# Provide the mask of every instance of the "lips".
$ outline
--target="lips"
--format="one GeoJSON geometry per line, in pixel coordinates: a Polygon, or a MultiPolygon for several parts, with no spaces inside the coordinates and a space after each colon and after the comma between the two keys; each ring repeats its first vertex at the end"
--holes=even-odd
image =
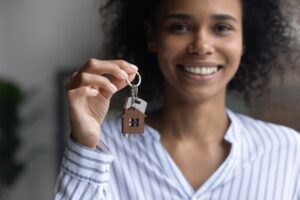
{"type": "Polygon", "coordinates": [[[222,68],[222,66],[217,64],[209,63],[202,63],[200,64],[178,64],[177,67],[186,72],[192,74],[200,76],[207,76],[215,74],[216,72],[222,68]]]}

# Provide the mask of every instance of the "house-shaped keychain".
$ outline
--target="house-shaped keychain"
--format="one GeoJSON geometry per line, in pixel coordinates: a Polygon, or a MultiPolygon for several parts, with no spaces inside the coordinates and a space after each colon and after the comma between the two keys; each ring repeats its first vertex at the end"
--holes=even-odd
{"type": "Polygon", "coordinates": [[[134,98],[130,97],[126,99],[126,101],[123,112],[122,119],[122,131],[125,135],[132,134],[141,134],[144,132],[145,112],[147,104],[147,102],[139,98],[134,98]]]}

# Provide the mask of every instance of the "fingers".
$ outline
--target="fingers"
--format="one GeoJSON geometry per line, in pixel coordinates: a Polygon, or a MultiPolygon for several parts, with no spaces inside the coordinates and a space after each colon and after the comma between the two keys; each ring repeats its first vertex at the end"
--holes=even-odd
{"type": "Polygon", "coordinates": [[[110,90],[115,92],[117,89],[114,84],[111,83],[106,77],[88,73],[84,72],[79,74],[71,81],[70,89],[76,88],[82,86],[93,86],[96,88],[101,88],[110,90]]]}
{"type": "Polygon", "coordinates": [[[127,85],[126,80],[127,78],[130,82],[131,81],[133,80],[138,69],[136,66],[129,63],[123,60],[113,60],[107,61],[92,59],[90,59],[79,71],[78,73],[74,73],[72,79],[68,85],[67,89],[70,89],[75,88],[80,86],[81,81],[79,81],[83,78],[81,76],[85,73],[94,74],[99,76],[100,75],[105,77],[109,79],[117,88],[119,90],[126,86],[127,85]]]}
{"type": "Polygon", "coordinates": [[[71,81],[71,86],[69,87],[69,91],[70,90],[82,87],[87,88],[82,91],[85,95],[90,96],[97,96],[98,93],[96,92],[102,91],[105,95],[106,96],[110,97],[113,94],[118,90],[116,86],[109,81],[106,77],[88,73],[84,72],[82,73],[77,75],[73,81],[73,84],[71,81]]]}
{"type": "Polygon", "coordinates": [[[89,86],[83,86],[85,87],[81,87],[76,89],[70,90],[69,89],[68,94],[71,100],[72,99],[76,99],[76,97],[86,96],[89,97],[93,97],[98,95],[99,93],[99,91],[98,90],[93,88],[89,86]]]}
{"type": "Polygon", "coordinates": [[[125,61],[121,60],[105,61],[93,59],[90,59],[82,69],[81,72],[86,72],[95,74],[99,75],[108,74],[113,76],[116,78],[120,79],[124,79],[128,78],[128,75],[136,73],[137,69],[137,67],[125,61]]]}
{"type": "Polygon", "coordinates": [[[121,60],[103,61],[94,59],[90,59],[78,72],[73,73],[71,79],[66,86],[67,90],[74,90],[76,89],[76,94],[87,96],[97,96],[99,92],[105,97],[109,98],[117,91],[124,87],[128,84],[126,80],[127,78],[131,82],[134,78],[137,71],[137,67],[125,61],[121,60]],[[79,88],[83,87],[82,89],[78,90],[79,88]]]}
{"type": "Polygon", "coordinates": [[[110,62],[117,64],[115,65],[117,65],[122,69],[128,74],[132,74],[137,72],[138,71],[138,67],[123,60],[114,60],[110,62]]]}

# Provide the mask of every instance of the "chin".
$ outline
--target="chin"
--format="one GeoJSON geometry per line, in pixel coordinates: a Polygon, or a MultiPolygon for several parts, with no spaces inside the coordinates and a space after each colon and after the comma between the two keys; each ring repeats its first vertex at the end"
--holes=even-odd
{"type": "Polygon", "coordinates": [[[172,101],[176,99],[176,100],[181,102],[197,104],[201,103],[210,102],[225,102],[225,91],[219,92],[213,92],[213,91],[208,89],[208,88],[205,90],[202,89],[201,91],[194,88],[192,89],[184,89],[184,88],[180,90],[177,89],[175,93],[166,93],[169,94],[168,98],[172,100],[172,101]]]}

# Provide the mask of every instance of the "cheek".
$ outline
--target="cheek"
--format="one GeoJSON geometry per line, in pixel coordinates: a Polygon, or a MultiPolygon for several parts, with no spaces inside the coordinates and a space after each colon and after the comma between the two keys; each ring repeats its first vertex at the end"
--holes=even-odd
{"type": "Polygon", "coordinates": [[[183,55],[185,51],[185,47],[186,43],[182,40],[178,40],[178,38],[174,37],[164,37],[166,38],[161,38],[161,39],[158,44],[157,52],[157,56],[160,69],[164,75],[169,74],[173,74],[174,72],[174,68],[173,66],[179,58],[183,55]]]}
{"type": "Polygon", "coordinates": [[[182,52],[183,51],[186,44],[186,41],[182,39],[178,39],[178,37],[166,36],[161,36],[158,41],[158,47],[157,52],[165,57],[174,56],[177,54],[182,52]]]}
{"type": "Polygon", "coordinates": [[[170,78],[170,74],[173,74],[174,72],[173,64],[176,62],[176,58],[181,54],[184,44],[176,38],[174,37],[160,37],[157,44],[157,57],[159,65],[160,71],[162,72],[163,76],[166,80],[171,81],[170,78]]]}
{"type": "Polygon", "coordinates": [[[223,51],[226,52],[228,58],[228,62],[232,63],[233,64],[238,66],[239,65],[242,54],[243,48],[242,44],[242,40],[237,40],[237,41],[225,43],[227,44],[223,46],[223,51]]]}

